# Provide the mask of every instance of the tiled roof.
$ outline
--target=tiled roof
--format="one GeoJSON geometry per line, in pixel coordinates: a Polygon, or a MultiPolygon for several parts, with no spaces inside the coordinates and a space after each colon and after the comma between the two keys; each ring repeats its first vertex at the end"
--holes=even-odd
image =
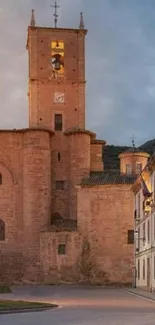
{"type": "Polygon", "coordinates": [[[126,153],[128,152],[135,153],[133,152],[137,153],[135,152],[140,153],[144,152],[140,149],[135,147],[131,147],[129,148],[125,151],[122,153],[126,153]]]}
{"type": "Polygon", "coordinates": [[[134,147],[129,147],[129,148],[121,153],[122,155],[128,153],[137,153],[142,154],[147,156],[151,156],[149,154],[140,148],[134,147]]]}
{"type": "Polygon", "coordinates": [[[121,174],[119,170],[108,170],[110,171],[98,172],[94,172],[90,173],[90,176],[82,180],[81,185],[86,186],[101,185],[124,184],[133,184],[137,177],[133,175],[127,175],[121,174]]]}
{"type": "Polygon", "coordinates": [[[75,220],[65,219],[61,219],[59,220],[55,220],[52,222],[50,230],[54,232],[60,232],[64,231],[69,232],[76,231],[77,229],[77,221],[75,220]]]}

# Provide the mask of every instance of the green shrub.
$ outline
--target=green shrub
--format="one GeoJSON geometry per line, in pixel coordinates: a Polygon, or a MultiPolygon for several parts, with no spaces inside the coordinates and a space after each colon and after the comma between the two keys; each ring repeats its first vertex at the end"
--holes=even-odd
{"type": "Polygon", "coordinates": [[[12,291],[10,287],[6,285],[0,285],[0,294],[7,293],[12,293],[12,291]]]}

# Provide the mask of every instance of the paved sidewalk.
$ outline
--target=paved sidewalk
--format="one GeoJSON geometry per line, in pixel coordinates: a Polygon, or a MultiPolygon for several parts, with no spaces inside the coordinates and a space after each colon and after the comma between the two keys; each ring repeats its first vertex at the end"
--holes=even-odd
{"type": "Polygon", "coordinates": [[[132,293],[138,296],[139,296],[155,301],[155,292],[152,292],[152,293],[146,290],[139,288],[128,288],[124,290],[127,292],[132,293]]]}

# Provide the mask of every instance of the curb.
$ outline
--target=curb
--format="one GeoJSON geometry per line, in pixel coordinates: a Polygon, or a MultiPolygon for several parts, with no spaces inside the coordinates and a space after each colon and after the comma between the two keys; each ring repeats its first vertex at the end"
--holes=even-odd
{"type": "Polygon", "coordinates": [[[131,294],[144,298],[152,301],[155,302],[155,298],[147,296],[145,294],[132,291],[133,290],[123,289],[123,291],[124,291],[131,294]]]}
{"type": "Polygon", "coordinates": [[[57,308],[59,306],[57,305],[52,304],[52,305],[44,307],[29,308],[25,308],[17,309],[19,308],[1,309],[0,311],[0,315],[13,314],[22,313],[26,313],[37,312],[46,311],[53,308],[57,308]]]}

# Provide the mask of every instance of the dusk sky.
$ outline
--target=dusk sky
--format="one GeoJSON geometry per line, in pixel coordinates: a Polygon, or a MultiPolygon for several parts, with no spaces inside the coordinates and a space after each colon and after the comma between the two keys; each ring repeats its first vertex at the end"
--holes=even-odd
{"type": "MultiPolygon", "coordinates": [[[[65,27],[78,28],[80,14],[83,10],[85,26],[88,30],[86,41],[86,72],[87,86],[86,99],[87,127],[96,133],[99,138],[106,140],[108,144],[130,145],[134,133],[136,145],[139,145],[150,139],[155,138],[155,0],[57,0],[60,7],[58,27],[65,27]]],[[[54,3],[54,0],[0,0],[0,27],[1,31],[0,44],[0,69],[1,73],[0,94],[0,128],[22,128],[28,126],[28,101],[27,97],[28,83],[28,60],[26,48],[27,27],[30,21],[31,9],[35,8],[36,26],[53,26],[53,10],[50,6],[54,3]]]]}

